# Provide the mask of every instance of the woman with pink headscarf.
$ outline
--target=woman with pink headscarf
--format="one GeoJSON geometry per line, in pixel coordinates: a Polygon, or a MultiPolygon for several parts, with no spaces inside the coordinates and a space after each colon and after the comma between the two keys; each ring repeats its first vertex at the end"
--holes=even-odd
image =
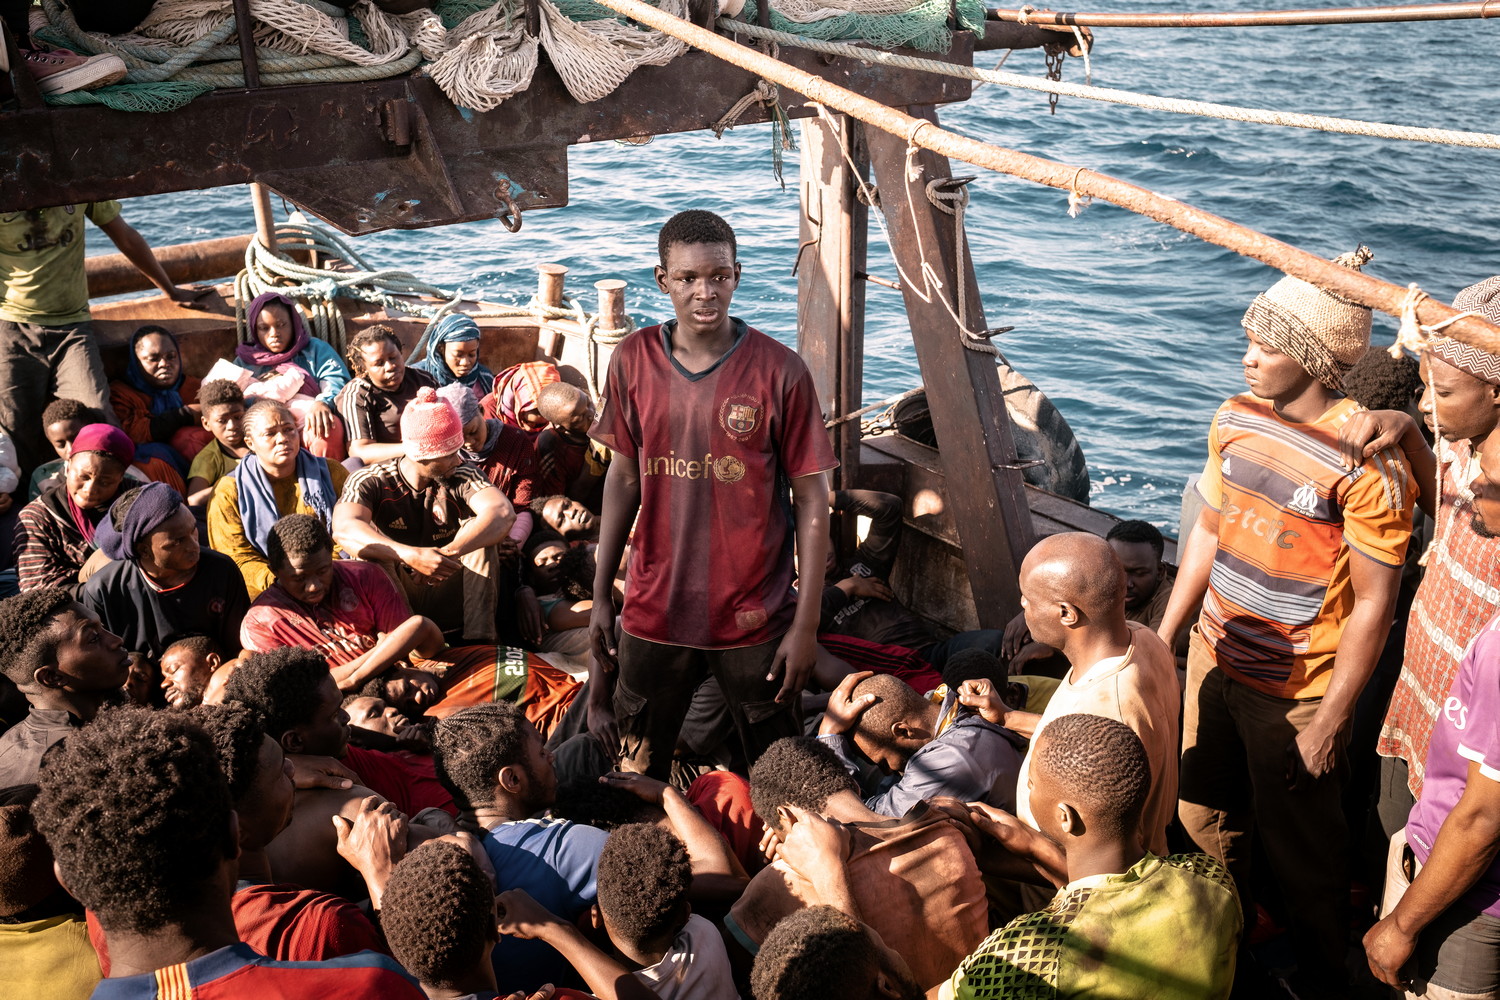
{"type": "Polygon", "coordinates": [[[135,457],[135,445],[123,429],[106,424],[84,425],[74,439],[63,468],[62,481],[25,506],[20,513],[15,542],[19,586],[22,591],[46,587],[60,587],[76,597],[87,578],[110,559],[97,549],[95,531],[120,491],[136,483],[125,476],[135,457]]]}
{"type": "Polygon", "coordinates": [[[548,384],[561,381],[560,372],[554,364],[544,361],[534,361],[516,365],[504,370],[495,377],[493,392],[482,403],[486,417],[498,417],[503,423],[520,428],[533,438],[548,426],[548,420],[539,413],[538,402],[542,388],[548,384]]]}

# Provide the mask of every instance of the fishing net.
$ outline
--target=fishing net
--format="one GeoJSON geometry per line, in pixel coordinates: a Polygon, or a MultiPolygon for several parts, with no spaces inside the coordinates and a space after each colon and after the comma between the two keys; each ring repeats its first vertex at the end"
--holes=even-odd
{"type": "MultiPolygon", "coordinates": [[[[540,37],[526,37],[522,0],[439,0],[430,8],[403,15],[387,14],[366,0],[347,11],[318,0],[255,0],[253,32],[262,85],[375,79],[403,74],[426,62],[429,75],[457,106],[487,112],[529,85],[543,50],[571,95],[582,104],[609,95],[640,65],[665,65],[686,49],[683,42],[633,23],[593,0],[540,0],[540,37]]],[[[127,71],[123,84],[88,92],[49,96],[50,104],[101,104],[121,110],[160,112],[174,110],[212,89],[246,86],[235,31],[232,0],[157,0],[147,18],[130,35],[110,36],[82,31],[63,0],[42,0],[50,24],[37,33],[42,40],[86,54],[110,53],[124,60],[127,71]]],[[[946,51],[951,43],[949,0],[865,0],[776,0],[770,16],[774,28],[825,40],[858,38],[888,47],[908,46],[928,51],[946,51]]],[[[983,0],[957,0],[959,23],[974,30],[983,30],[983,0]]],[[[662,10],[685,17],[688,0],[653,0],[662,10]]],[[[745,19],[755,19],[755,0],[746,0],[745,19]]]]}
{"type": "Polygon", "coordinates": [[[102,105],[121,111],[159,113],[176,110],[215,88],[210,84],[187,82],[164,81],[145,84],[122,84],[91,91],[76,91],[71,93],[46,95],[47,104],[63,106],[102,105]]]}
{"type": "MultiPolygon", "coordinates": [[[[770,28],[822,40],[853,39],[865,40],[882,47],[907,47],[930,52],[947,52],[951,46],[952,32],[948,22],[952,8],[948,0],[927,0],[911,5],[903,0],[777,0],[771,5],[770,28]]],[[[982,0],[956,0],[959,27],[980,33],[984,30],[984,5],[982,0]]],[[[758,9],[757,0],[746,0],[741,18],[748,23],[757,23],[758,9]]]]}

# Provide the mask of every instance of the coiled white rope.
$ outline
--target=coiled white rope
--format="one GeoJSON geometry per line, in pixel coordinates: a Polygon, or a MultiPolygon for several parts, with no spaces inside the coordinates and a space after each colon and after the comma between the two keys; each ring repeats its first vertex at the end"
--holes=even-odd
{"type": "MultiPolygon", "coordinates": [[[[345,347],[346,325],[335,299],[349,298],[432,321],[456,309],[463,302],[478,302],[456,290],[432,285],[405,271],[373,268],[343,237],[322,227],[286,222],[276,227],[277,242],[286,249],[271,250],[253,238],[246,249],[245,268],[235,278],[237,324],[242,341],[247,335],[245,309],[257,294],[275,290],[301,302],[307,312],[311,334],[334,345],[342,353],[345,347]],[[308,251],[345,261],[353,269],[333,271],[302,264],[288,256],[285,250],[308,251]]],[[[635,328],[632,320],[621,330],[601,328],[599,315],[587,313],[576,299],[565,295],[563,306],[549,306],[534,296],[524,306],[490,307],[469,314],[472,318],[531,317],[541,320],[570,320],[592,344],[615,344],[635,328]]]]}
{"type": "Polygon", "coordinates": [[[1254,123],[1402,140],[1479,148],[1500,149],[1500,135],[1468,131],[1407,126],[1327,116],[1242,107],[1144,94],[1115,89],[1046,80],[1020,74],[958,65],[904,55],[852,43],[822,41],[721,17],[717,23],[721,31],[861,60],[868,63],[932,73],[1017,88],[1174,113],[1254,123]]]}

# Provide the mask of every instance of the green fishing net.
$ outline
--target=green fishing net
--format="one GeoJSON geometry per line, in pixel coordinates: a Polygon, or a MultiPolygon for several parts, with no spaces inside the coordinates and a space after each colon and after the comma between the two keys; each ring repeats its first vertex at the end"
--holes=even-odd
{"type": "Polygon", "coordinates": [[[183,81],[163,81],[154,83],[122,84],[94,90],[48,95],[44,98],[49,105],[74,106],[100,104],[119,111],[161,113],[177,110],[198,97],[213,90],[212,85],[183,81]]]}

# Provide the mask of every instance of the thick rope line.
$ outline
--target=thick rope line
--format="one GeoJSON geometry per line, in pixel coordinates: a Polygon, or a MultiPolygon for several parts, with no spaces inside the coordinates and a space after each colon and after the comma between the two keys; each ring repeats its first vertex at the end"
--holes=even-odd
{"type": "Polygon", "coordinates": [[[991,9],[986,12],[987,19],[1033,25],[1154,28],[1276,26],[1430,21],[1500,17],[1500,0],[1481,0],[1477,2],[1443,3],[1368,7],[1276,10],[1250,12],[1157,13],[1084,13],[1037,10],[1029,5],[1016,9],[991,9]]]}
{"type": "MultiPolygon", "coordinates": [[[[679,18],[674,18],[639,0],[596,0],[631,19],[675,37],[722,60],[804,96],[812,104],[820,104],[944,156],[987,169],[1111,203],[1256,260],[1367,307],[1399,317],[1409,289],[1352,270],[1231,221],[1109,175],[976,140],[926,122],[929,127],[916,129],[922,120],[679,18]]],[[[1448,335],[1484,350],[1500,354],[1500,327],[1473,316],[1462,317],[1450,306],[1427,297],[1414,307],[1419,322],[1430,325],[1453,319],[1448,335]]]]}
{"type": "Polygon", "coordinates": [[[991,70],[908,56],[856,44],[816,40],[721,17],[717,25],[724,31],[885,66],[920,71],[1023,89],[1173,113],[1261,124],[1475,148],[1500,149],[1500,134],[1396,125],[1326,116],[1250,108],[1164,97],[1058,81],[1050,81],[1003,71],[991,70]]]}

